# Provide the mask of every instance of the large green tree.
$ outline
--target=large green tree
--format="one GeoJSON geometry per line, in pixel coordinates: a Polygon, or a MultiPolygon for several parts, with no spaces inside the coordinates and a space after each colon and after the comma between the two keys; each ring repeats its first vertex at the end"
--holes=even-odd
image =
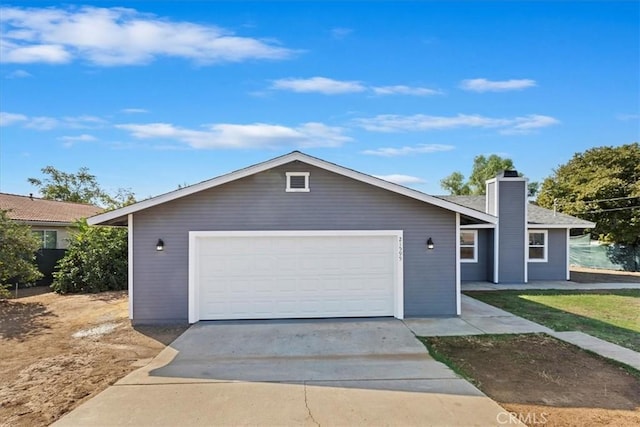
{"type": "Polygon", "coordinates": [[[9,280],[16,280],[22,283],[32,283],[42,277],[35,263],[35,255],[40,246],[40,242],[33,234],[29,226],[20,224],[10,219],[5,210],[0,210],[0,298],[4,293],[4,291],[9,284],[9,280]]]}
{"type": "MultiPolygon", "coordinates": [[[[511,159],[493,154],[487,157],[483,155],[475,156],[471,174],[468,181],[465,182],[465,177],[461,172],[457,171],[446,177],[440,181],[441,187],[453,195],[485,195],[486,190],[485,183],[488,180],[495,177],[501,170],[514,170],[514,165],[511,159]]],[[[535,195],[538,187],[538,183],[533,182],[529,184],[529,196],[535,195]]]]}
{"type": "Polygon", "coordinates": [[[135,202],[134,194],[129,190],[120,188],[112,195],[100,187],[94,175],[90,173],[88,168],[82,167],[75,173],[70,173],[59,170],[52,166],[46,166],[40,170],[46,176],[43,178],[28,178],[28,182],[37,187],[44,199],[99,205],[109,208],[115,208],[127,205],[135,202]]]}
{"type": "Polygon", "coordinates": [[[581,153],[577,153],[566,163],[555,169],[553,175],[544,180],[536,202],[541,206],[551,208],[555,207],[562,212],[598,223],[593,232],[603,241],[631,245],[637,250],[640,246],[640,143],[635,143],[613,147],[608,146],[593,148],[581,153]]]}

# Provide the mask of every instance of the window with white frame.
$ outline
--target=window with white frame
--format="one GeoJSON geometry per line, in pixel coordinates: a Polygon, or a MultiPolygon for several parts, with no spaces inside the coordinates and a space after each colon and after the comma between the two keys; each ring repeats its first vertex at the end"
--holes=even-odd
{"type": "Polygon", "coordinates": [[[309,180],[310,172],[286,172],[286,192],[309,192],[309,180]]]}
{"type": "Polygon", "coordinates": [[[478,230],[460,230],[460,262],[477,262],[478,230]]]}
{"type": "Polygon", "coordinates": [[[528,234],[529,238],[528,257],[529,262],[547,262],[548,246],[548,234],[547,230],[530,230],[528,234]]]}
{"type": "Polygon", "coordinates": [[[40,243],[40,249],[57,249],[57,231],[53,230],[32,230],[33,234],[39,239],[40,243]]]}

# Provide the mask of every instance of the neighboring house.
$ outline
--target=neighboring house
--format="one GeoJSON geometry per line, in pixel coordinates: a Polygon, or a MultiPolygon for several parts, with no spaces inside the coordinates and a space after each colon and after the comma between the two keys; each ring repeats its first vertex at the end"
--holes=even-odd
{"type": "MultiPolygon", "coordinates": [[[[129,292],[130,316],[135,324],[229,319],[391,316],[444,316],[460,314],[460,285],[463,278],[524,283],[538,274],[526,257],[547,252],[547,261],[558,251],[565,254],[567,228],[594,226],[572,217],[569,223],[552,222],[538,225],[546,239],[541,243],[538,236],[528,245],[526,183],[526,179],[501,175],[489,184],[490,203],[487,210],[435,197],[300,153],[296,152],[87,219],[90,224],[129,226],[129,292]],[[472,251],[480,266],[495,273],[472,278],[461,258],[468,259],[471,245],[465,233],[479,234],[472,251]],[[492,238],[493,247],[485,242],[492,238]]],[[[566,279],[566,269],[556,271],[554,262],[549,278],[566,279]]]]}
{"type": "Polygon", "coordinates": [[[57,201],[38,198],[31,196],[24,196],[4,193],[0,193],[0,210],[6,210],[9,218],[14,221],[30,226],[33,232],[41,240],[41,248],[37,255],[37,262],[40,270],[45,276],[38,284],[51,284],[51,274],[58,259],[62,257],[68,245],[68,238],[69,228],[73,226],[76,220],[95,215],[103,211],[103,209],[92,205],[57,201]]]}

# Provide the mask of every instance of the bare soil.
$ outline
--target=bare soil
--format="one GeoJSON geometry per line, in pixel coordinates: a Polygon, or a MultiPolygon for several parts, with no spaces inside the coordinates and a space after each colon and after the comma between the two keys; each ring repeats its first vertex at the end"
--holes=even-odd
{"type": "Polygon", "coordinates": [[[625,369],[607,360],[584,351],[574,346],[543,334],[518,335],[450,337],[426,338],[428,345],[455,365],[465,376],[470,377],[481,390],[526,424],[530,426],[640,426],[640,372],[625,369]]]}
{"type": "Polygon", "coordinates": [[[186,329],[187,325],[159,327],[132,327],[128,318],[128,303],[126,292],[112,292],[62,296],[36,288],[19,291],[21,295],[32,295],[0,302],[0,412],[0,426],[42,426],[50,424],[86,400],[95,395],[127,374],[148,362],[186,329]]]}
{"type": "Polygon", "coordinates": [[[570,271],[570,277],[571,281],[581,283],[640,283],[640,272],[632,272],[611,270],[597,269],[581,267],[571,266],[570,271]]]}

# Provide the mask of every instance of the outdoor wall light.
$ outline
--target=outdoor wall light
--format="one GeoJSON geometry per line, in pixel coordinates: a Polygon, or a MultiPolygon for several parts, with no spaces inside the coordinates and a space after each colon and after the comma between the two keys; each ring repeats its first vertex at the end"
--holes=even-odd
{"type": "Polygon", "coordinates": [[[431,250],[434,249],[434,243],[431,237],[429,237],[427,241],[427,249],[431,250]]]}
{"type": "Polygon", "coordinates": [[[156,250],[159,251],[163,251],[164,249],[164,243],[162,239],[158,239],[156,246],[156,250]]]}

